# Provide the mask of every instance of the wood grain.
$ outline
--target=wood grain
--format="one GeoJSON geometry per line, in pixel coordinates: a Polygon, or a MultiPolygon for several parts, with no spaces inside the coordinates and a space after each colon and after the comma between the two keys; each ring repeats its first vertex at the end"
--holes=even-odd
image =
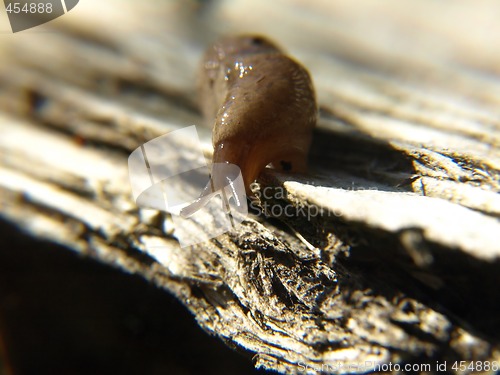
{"type": "MultiPolygon", "coordinates": [[[[352,2],[254,1],[173,2],[87,1],[62,18],[30,32],[0,36],[0,214],[22,228],[27,235],[48,238],[81,254],[142,277],[174,294],[189,308],[202,328],[252,355],[255,366],[287,373],[362,373],[368,371],[359,364],[417,363],[434,365],[436,361],[500,361],[498,308],[500,207],[500,109],[499,50],[491,47],[500,43],[499,4],[493,1],[462,1],[352,2]],[[195,70],[206,44],[222,33],[236,33],[245,31],[260,32],[276,40],[308,67],[314,79],[320,105],[320,119],[315,132],[308,175],[287,175],[268,170],[259,179],[261,197],[241,226],[204,244],[180,250],[175,236],[203,231],[202,226],[175,227],[166,213],[138,208],[131,196],[127,167],[128,154],[148,140],[184,126],[202,123],[196,104],[195,70]]],[[[210,130],[198,127],[208,155],[210,151],[210,130]]]]}

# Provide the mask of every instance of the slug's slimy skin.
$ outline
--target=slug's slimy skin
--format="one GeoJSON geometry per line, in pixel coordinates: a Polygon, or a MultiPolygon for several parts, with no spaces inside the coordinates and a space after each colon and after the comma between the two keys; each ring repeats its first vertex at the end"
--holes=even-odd
{"type": "MultiPolygon", "coordinates": [[[[259,36],[242,36],[225,38],[212,45],[204,56],[199,82],[200,90],[201,108],[206,119],[213,124],[213,133],[212,140],[214,148],[213,163],[227,163],[236,164],[241,170],[247,193],[250,194],[249,186],[269,163],[278,169],[293,172],[303,172],[306,167],[307,157],[316,120],[317,110],[314,91],[309,74],[299,63],[287,56],[271,42],[259,36]]],[[[215,189],[222,188],[224,176],[219,176],[215,167],[212,173],[212,179],[215,189]]]]}

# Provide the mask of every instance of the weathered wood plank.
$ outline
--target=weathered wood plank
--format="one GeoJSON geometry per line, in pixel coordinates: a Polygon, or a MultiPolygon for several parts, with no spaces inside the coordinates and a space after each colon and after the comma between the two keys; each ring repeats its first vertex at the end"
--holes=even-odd
{"type": "MultiPolygon", "coordinates": [[[[0,59],[0,214],[22,227],[27,234],[46,238],[125,271],[141,275],[177,296],[193,313],[201,326],[233,346],[239,346],[253,353],[256,366],[291,373],[320,369],[332,373],[367,371],[360,363],[433,363],[440,361],[500,360],[498,328],[500,247],[498,241],[500,206],[500,117],[499,52],[488,46],[499,44],[498,3],[491,1],[442,3],[415,1],[378,4],[363,0],[342,3],[318,2],[312,5],[304,2],[218,1],[202,5],[195,2],[154,2],[110,1],[105,5],[89,0],[71,14],[41,28],[47,32],[2,36],[0,59]],[[264,32],[285,46],[311,70],[317,89],[321,111],[307,175],[284,175],[268,170],[259,178],[261,197],[240,227],[203,244],[180,250],[176,237],[207,229],[196,226],[173,228],[169,215],[136,207],[128,183],[127,154],[150,139],[179,128],[202,122],[197,111],[194,79],[197,62],[207,41],[222,32],[264,32]]],[[[209,129],[198,128],[208,157],[211,153],[209,129]]]]}

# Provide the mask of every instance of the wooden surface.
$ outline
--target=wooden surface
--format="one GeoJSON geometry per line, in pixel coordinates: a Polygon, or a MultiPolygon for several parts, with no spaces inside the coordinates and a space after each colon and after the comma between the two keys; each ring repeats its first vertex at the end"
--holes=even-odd
{"type": "MultiPolygon", "coordinates": [[[[266,1],[148,2],[86,0],[66,16],[25,33],[0,35],[0,204],[2,216],[15,223],[28,234],[64,244],[78,253],[143,277],[177,296],[191,310],[200,326],[224,340],[247,351],[256,366],[288,373],[316,372],[339,373],[368,371],[360,364],[417,363],[435,365],[436,361],[500,361],[499,330],[500,202],[500,49],[499,3],[492,1],[348,1],[340,2],[266,1]],[[266,171],[259,180],[262,189],[275,192],[262,197],[259,207],[292,207],[297,215],[257,215],[255,208],[241,226],[204,244],[180,250],[175,236],[203,229],[175,227],[165,213],[137,208],[131,196],[127,167],[127,155],[146,141],[175,129],[202,122],[196,106],[195,71],[205,46],[222,33],[259,32],[278,42],[309,69],[316,85],[320,112],[307,175],[293,176],[266,171]],[[306,215],[319,208],[324,214],[306,215]]],[[[210,153],[210,130],[197,127],[210,153]]]]}

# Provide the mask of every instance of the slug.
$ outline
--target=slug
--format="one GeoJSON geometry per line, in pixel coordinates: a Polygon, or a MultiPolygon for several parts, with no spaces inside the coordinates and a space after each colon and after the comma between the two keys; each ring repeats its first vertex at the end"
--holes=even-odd
{"type": "MultiPolygon", "coordinates": [[[[212,142],[214,148],[213,163],[235,163],[241,170],[247,193],[250,193],[249,186],[259,175],[268,164],[278,169],[289,172],[304,172],[307,164],[307,157],[317,116],[317,109],[314,90],[311,79],[306,69],[296,61],[286,55],[272,42],[262,37],[250,35],[224,38],[212,45],[205,54],[202,64],[199,81],[200,103],[203,114],[207,120],[213,124],[212,142]]],[[[220,181],[213,170],[214,184],[220,181]]]]}
{"type": "Polygon", "coordinates": [[[228,183],[225,177],[218,167],[219,163],[228,163],[237,165],[241,171],[247,195],[251,195],[250,185],[269,164],[277,169],[289,172],[305,172],[307,163],[307,157],[317,116],[317,108],[312,81],[306,69],[299,63],[285,54],[272,42],[261,36],[245,35],[233,37],[226,37],[213,44],[206,52],[202,61],[198,82],[200,106],[206,121],[213,126],[212,141],[214,149],[211,188],[206,187],[202,197],[210,191],[217,191],[228,183]]]}

